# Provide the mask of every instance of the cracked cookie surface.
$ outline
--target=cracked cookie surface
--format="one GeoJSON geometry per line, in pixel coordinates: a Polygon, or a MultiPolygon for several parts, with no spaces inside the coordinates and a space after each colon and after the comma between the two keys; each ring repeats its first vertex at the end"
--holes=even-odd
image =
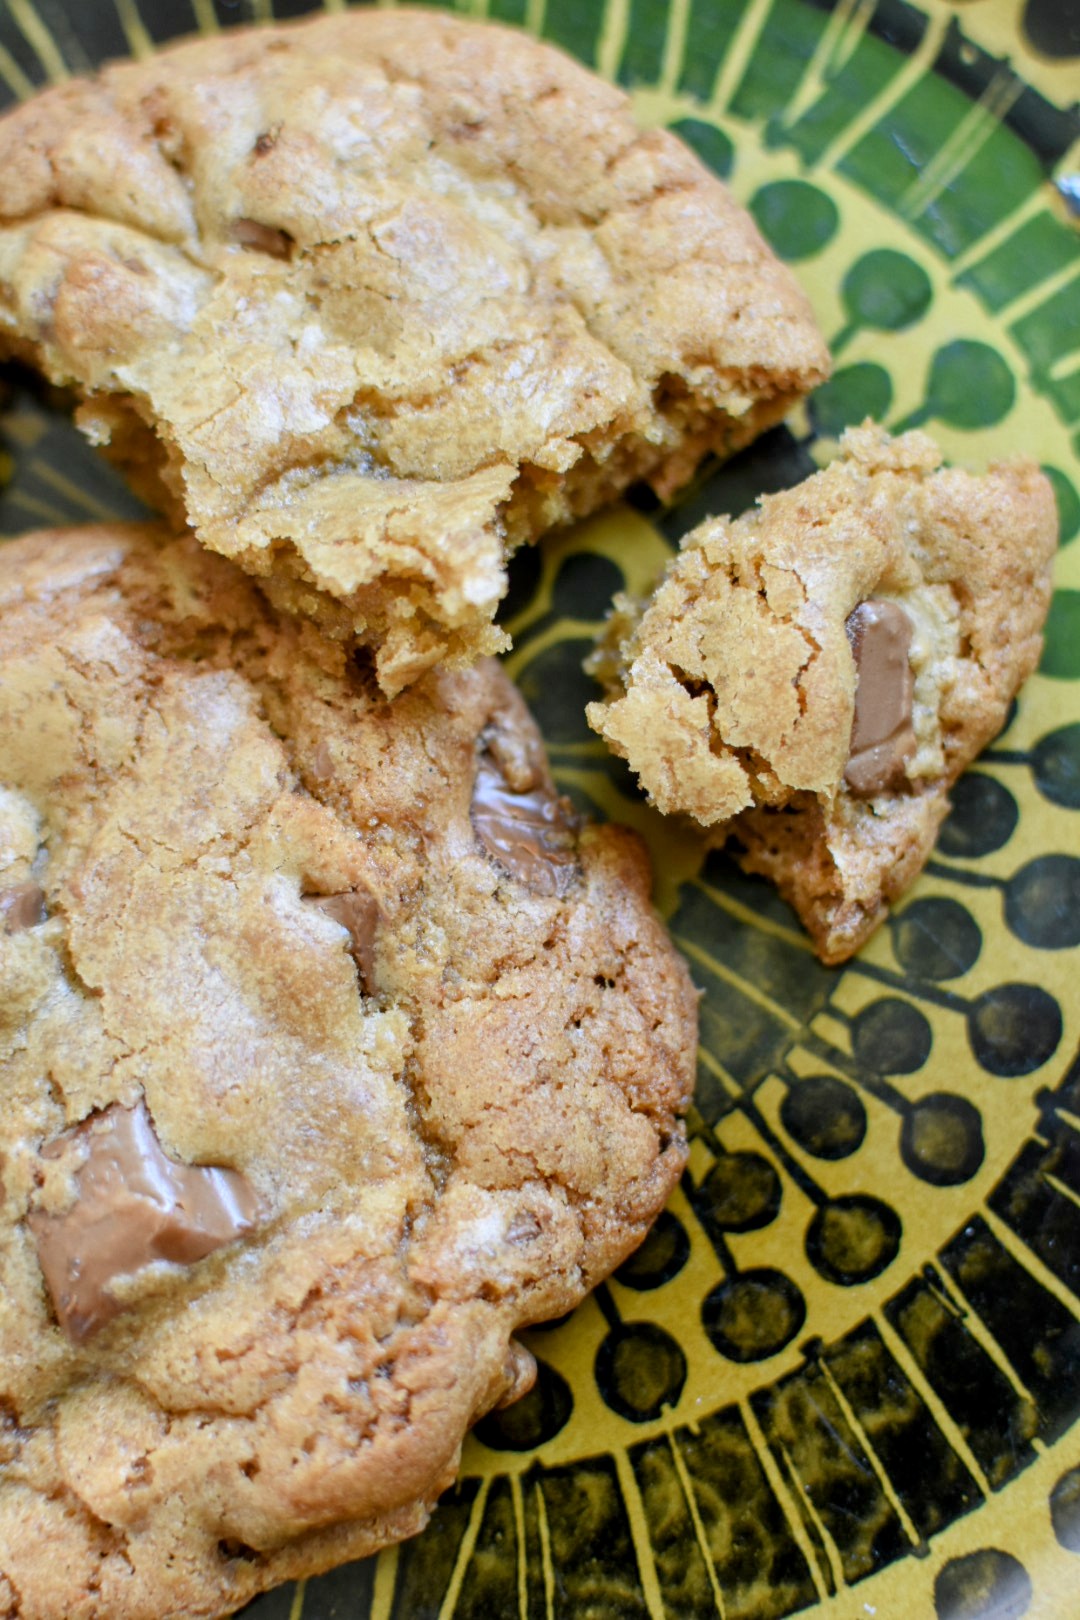
{"type": "Polygon", "coordinates": [[[223,34],[49,90],[0,122],[0,346],[86,395],[79,420],[154,504],[184,516],[203,542],[259,577],[278,605],[377,648],[378,680],[392,694],[436,661],[464,662],[506,644],[491,620],[504,589],[506,549],[600,505],[639,477],[671,491],[709,449],[725,455],[751,439],[826,375],[828,358],[803,295],[722,185],[673,134],[635,126],[626,97],[554,49],[513,31],[436,14],[365,9],[296,26],[223,34]]]}
{"type": "Polygon", "coordinates": [[[619,600],[589,666],[606,687],[606,698],[588,707],[589,722],[630,765],[661,812],[692,816],[718,844],[733,836],[742,865],[772,878],[799,913],[824,960],[841,960],[858,948],[925,862],[947,808],[947,789],[1004,722],[1008,704],[1039,658],[1057,527],[1051,486],[1032,462],[1000,463],[981,476],[942,466],[940,452],[924,433],[892,438],[867,423],[846,433],[834,463],[795,488],[768,497],[740,519],[713,518],[690,533],[648,601],[619,600]]]}
{"type": "Polygon", "coordinates": [[[532,1363],[514,1331],[569,1309],[642,1238],[686,1161],[681,1114],[692,1088],[697,997],[648,901],[649,869],[641,844],[623,829],[582,825],[554,790],[533,721],[497,664],[432,673],[388,705],[363,660],[271,607],[243,574],[195,544],[136,527],[43,533],[0,547],[0,1483],[0,1612],[31,1620],[121,1620],[222,1615],[276,1581],[313,1572],[417,1531],[453,1475],[467,1424],[531,1383],[532,1363]]]}

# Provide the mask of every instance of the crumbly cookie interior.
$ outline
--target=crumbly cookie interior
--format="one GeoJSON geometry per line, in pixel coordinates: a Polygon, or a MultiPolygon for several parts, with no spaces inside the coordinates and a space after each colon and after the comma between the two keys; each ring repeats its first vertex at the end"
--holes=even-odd
{"type": "Polygon", "coordinates": [[[692,531],[648,600],[619,599],[590,665],[606,694],[586,710],[591,724],[632,767],[660,811],[692,817],[717,842],[736,839],[744,865],[772,877],[799,912],[826,960],[841,960],[858,947],[925,861],[947,806],[947,788],[1001,726],[1011,697],[1038,662],[1057,530],[1052,492],[1040,470],[1028,461],[997,464],[981,477],[941,465],[940,451],[924,433],[893,439],[870,423],[847,433],[831,466],[737,519],[713,518],[692,531]],[[897,775],[859,789],[850,770],[857,673],[852,644],[853,615],[872,600],[902,617],[909,630],[910,739],[897,775]]]}
{"type": "Polygon", "coordinates": [[[1,122],[0,342],[85,395],[79,420],[155,504],[187,519],[205,544],[264,580],[275,602],[337,636],[374,644],[379,684],[392,694],[438,661],[462,663],[506,644],[490,621],[504,588],[506,550],[598,506],[639,477],[670,493],[708,450],[727,455],[775,421],[828,371],[828,358],[803,295],[720,182],[670,133],[636,128],[626,97],[556,51],[516,32],[435,14],[369,10],[189,44],[50,91],[1,122]]]}

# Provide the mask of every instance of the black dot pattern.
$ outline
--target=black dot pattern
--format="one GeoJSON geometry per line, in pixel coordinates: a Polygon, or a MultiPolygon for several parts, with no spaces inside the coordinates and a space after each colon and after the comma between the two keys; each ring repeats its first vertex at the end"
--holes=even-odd
{"type": "Polygon", "coordinates": [[[781,1105],[780,1116],[785,1130],[802,1149],[817,1158],[828,1160],[843,1159],[856,1152],[863,1142],[867,1127],[866,1110],[855,1088],[847,1082],[830,1075],[811,1075],[790,1086],[781,1105]]]}
{"type": "Polygon", "coordinates": [[[738,1363],[762,1361],[784,1349],[800,1333],[806,1318],[805,1301],[797,1285],[783,1273],[770,1268],[756,1268],[727,1279],[709,1293],[702,1306],[702,1321],[709,1338],[724,1357],[738,1363]]]}
{"type": "Polygon", "coordinates": [[[638,1291],[650,1291],[661,1286],[677,1276],[690,1254],[690,1240],[684,1227],[674,1214],[665,1209],[660,1215],[642,1244],[615,1272],[616,1279],[625,1286],[638,1291]]]}
{"type": "Polygon", "coordinates": [[[476,1425],[474,1433],[490,1449],[501,1451],[524,1451],[534,1449],[552,1438],[564,1428],[573,1411],[573,1395],[569,1384],[556,1369],[537,1357],[537,1376],[532,1390],[509,1406],[491,1412],[476,1425]]]}
{"type": "Polygon", "coordinates": [[[982,948],[982,933],[967,909],[957,900],[945,896],[913,901],[890,919],[894,951],[902,967],[915,976],[935,980],[953,979],[969,971],[977,961],[982,948]]]}
{"type": "Polygon", "coordinates": [[[806,1253],[815,1270],[827,1281],[845,1287],[855,1286],[875,1278],[890,1265],[899,1251],[902,1230],[899,1215],[889,1206],[874,1196],[854,1194],[830,1200],[815,1213],[806,1235],[806,1253]]]}
{"type": "Polygon", "coordinates": [[[932,1029],[926,1016],[913,1004],[898,998],[884,998],[870,1004],[858,1014],[852,1025],[852,1046],[857,1061],[867,1069],[883,1075],[901,1075],[914,1073],[925,1065],[932,1046],[932,1029]]]}
{"type": "Polygon", "coordinates": [[[1032,771],[1035,784],[1040,793],[1052,803],[1068,809],[1080,809],[1080,721],[1050,732],[1036,744],[1032,754],[1032,771]]]}
{"type": "Polygon", "coordinates": [[[985,856],[1003,847],[1011,837],[1019,821],[1019,807],[1010,790],[995,778],[980,771],[970,771],[957,782],[951,793],[951,810],[939,833],[937,848],[950,857],[971,859],[985,856]]]}
{"type": "Polygon", "coordinates": [[[1080,1466],[1076,1466],[1063,1473],[1052,1489],[1049,1502],[1052,1525],[1056,1539],[1062,1547],[1071,1552],[1080,1554],[1080,1466]]]}
{"type": "Polygon", "coordinates": [[[977,1107],[965,1097],[945,1092],[935,1092],[920,1099],[905,1113],[900,1138],[901,1155],[907,1168],[921,1180],[935,1186],[951,1186],[970,1180],[981,1167],[985,1154],[981,1115],[977,1107]]]}
{"type": "Polygon", "coordinates": [[[634,1423],[648,1422],[658,1417],[665,1408],[676,1404],[686,1379],[687,1369],[685,1355],[676,1340],[659,1326],[648,1322],[631,1322],[614,1325],[603,1341],[596,1357],[595,1378],[603,1399],[612,1411],[634,1423]]]}
{"type": "Polygon", "coordinates": [[[936,1620],[1021,1620],[1028,1611],[1033,1596],[1030,1578],[1020,1562],[1012,1555],[994,1548],[988,1548],[948,1561],[938,1575],[933,1586],[936,1620]]]}
{"type": "Polygon", "coordinates": [[[1041,987],[1029,984],[1004,984],[984,993],[973,1005],[968,1016],[968,1035],[971,1048],[979,1065],[990,1073],[1006,1078],[1026,1075],[1048,1061],[1058,1047],[1063,1029],[1061,1012],[1056,1000],[1041,987]]]}
{"type": "Polygon", "coordinates": [[[1080,944],[1080,860],[1065,854],[1052,854],[1037,858],[1021,868],[1006,884],[1004,913],[1007,926],[1014,935],[1025,943],[1039,949],[1060,950],[1080,944]]]}
{"type": "Polygon", "coordinates": [[[701,1185],[696,1201],[699,1212],[706,1221],[725,1232],[740,1233],[758,1229],[771,1223],[780,1207],[782,1188],[780,1177],[772,1163],[761,1154],[746,1151],[723,1155],[701,1185]]]}

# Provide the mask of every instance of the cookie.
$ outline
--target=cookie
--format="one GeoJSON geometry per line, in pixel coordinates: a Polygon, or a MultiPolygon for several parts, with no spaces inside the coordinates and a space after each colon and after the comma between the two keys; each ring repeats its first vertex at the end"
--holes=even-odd
{"type": "Polygon", "coordinates": [[[583,824],[554,789],[534,722],[496,663],[433,673],[387,704],[367,665],[296,619],[279,618],[249,579],[196,544],[137,527],[42,533],[0,547],[0,1610],[33,1620],[222,1615],[278,1580],[317,1571],[417,1531],[454,1475],[464,1430],[478,1415],[528,1389],[535,1367],[514,1333],[569,1309],[640,1241],[681,1172],[695,1047],[697,995],[649,904],[649,863],[632,833],[583,824]]]}
{"type": "Polygon", "coordinates": [[[512,30],[431,13],[368,8],[295,26],[220,34],[48,90],[1,121],[0,347],[82,393],[81,426],[124,467],[151,504],[184,516],[205,545],[257,575],[278,605],[377,650],[377,679],[390,695],[440,659],[459,664],[507,644],[491,620],[504,589],[507,550],[607,501],[637,478],[670,492],[707,450],[726,455],[751,439],[826,375],[829,360],[803,295],[722,185],[673,134],[635,126],[627,97],[552,48],[512,30]]]}
{"type": "Polygon", "coordinates": [[[869,423],[846,434],[832,465],[739,518],[709,520],[690,533],[648,602],[620,599],[590,666],[607,688],[605,699],[588,706],[589,722],[630,765],[660,811],[693,817],[719,843],[732,836],[745,869],[769,876],[799,913],[824,961],[840,961],[857,950],[928,858],[953,781],[1003,724],[1010,699],[1039,660],[1057,526],[1052,491],[1041,471],[1026,461],[996,464],[982,477],[942,466],[939,450],[922,432],[896,438],[869,423]]]}

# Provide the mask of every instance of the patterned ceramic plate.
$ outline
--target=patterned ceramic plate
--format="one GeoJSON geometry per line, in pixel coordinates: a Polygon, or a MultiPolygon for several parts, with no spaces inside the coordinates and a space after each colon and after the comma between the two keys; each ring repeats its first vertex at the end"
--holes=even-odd
{"type": "MultiPolygon", "coordinates": [[[[530,1397],[481,1423],[467,1445],[461,1479],[421,1538],[369,1562],[260,1598],[250,1620],[661,1620],[775,1620],[798,1611],[825,1620],[1014,1620],[1080,1613],[1080,625],[1080,121],[1075,104],[1080,23],[1075,1],[976,0],[962,8],[919,0],[467,0],[463,7],[536,30],[631,89],[643,122],[673,126],[730,182],[778,253],[797,267],[836,355],[836,375],[793,420],[667,511],[627,505],[520,559],[507,612],[516,644],[509,665],[541,719],[562,786],[596,811],[636,825],[654,848],[660,904],[705,993],[690,1170],[643,1249],[568,1320],[529,1335],[541,1372],[530,1397]],[[821,465],[845,425],[870,413],[896,428],[927,422],[953,458],[978,466],[1002,452],[1028,451],[1047,467],[1059,497],[1062,545],[1045,656],[1007,730],[959,786],[933,862],[886,929],[843,971],[822,968],[772,891],[668,833],[585,726],[582,654],[615,589],[643,585],[679,537],[707,511],[735,510],[821,465]]],[[[0,0],[0,81],[10,98],[114,54],[144,54],[174,34],[304,13],[314,0],[0,0]]],[[[0,531],[131,511],[130,499],[48,407],[16,392],[3,402],[0,531]]]]}

